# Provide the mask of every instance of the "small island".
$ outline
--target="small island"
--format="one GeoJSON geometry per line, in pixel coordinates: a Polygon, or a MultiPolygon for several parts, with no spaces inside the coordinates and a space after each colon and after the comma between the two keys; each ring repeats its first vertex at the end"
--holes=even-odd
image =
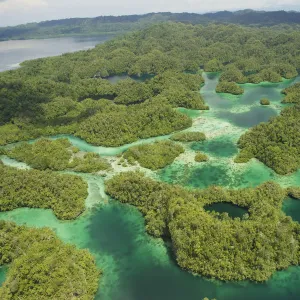
{"type": "Polygon", "coordinates": [[[224,81],[219,83],[218,84],[216,88],[216,92],[219,93],[229,93],[235,95],[240,95],[244,93],[244,89],[237,84],[238,83],[232,82],[228,82],[224,81]]]}
{"type": "Polygon", "coordinates": [[[260,104],[264,106],[266,106],[270,105],[270,100],[266,98],[262,98],[260,101],[260,104]]]}
{"type": "Polygon", "coordinates": [[[76,249],[73,245],[65,244],[59,240],[52,230],[45,228],[40,229],[34,228],[28,228],[24,226],[18,226],[14,223],[10,222],[0,221],[0,230],[1,240],[5,247],[0,247],[0,265],[9,264],[8,272],[4,283],[0,288],[0,299],[70,299],[76,296],[76,299],[94,299],[98,286],[100,276],[100,272],[92,255],[86,250],[82,250],[76,249]]]}
{"type": "Polygon", "coordinates": [[[152,144],[148,144],[135,146],[130,148],[124,153],[123,158],[125,158],[129,164],[133,164],[136,160],[142,167],[153,170],[157,170],[165,167],[173,162],[177,156],[184,152],[184,148],[179,144],[169,141],[160,141],[152,144]]]}
{"type": "Polygon", "coordinates": [[[97,153],[79,153],[79,149],[72,146],[68,139],[59,139],[55,140],[41,139],[32,144],[28,143],[21,143],[14,148],[5,152],[8,157],[24,162],[33,168],[40,170],[47,170],[47,169],[55,171],[70,170],[78,172],[92,173],[94,172],[107,170],[110,168],[110,164],[105,159],[100,157],[97,153]]]}
{"type": "Polygon", "coordinates": [[[197,162],[204,162],[208,161],[208,156],[205,154],[201,152],[197,152],[194,159],[196,163],[197,162]]]}
{"type": "Polygon", "coordinates": [[[0,211],[7,211],[22,207],[39,208],[52,209],[57,218],[64,220],[71,220],[77,218],[85,209],[85,200],[88,195],[87,189],[88,187],[86,182],[80,177],[68,174],[60,174],[50,171],[28,170],[19,170],[13,167],[5,166],[0,160],[0,180],[1,184],[0,203],[0,211]]]}
{"type": "Polygon", "coordinates": [[[106,182],[107,193],[121,202],[136,206],[145,216],[147,232],[156,237],[167,237],[172,243],[172,248],[179,266],[192,272],[222,280],[250,280],[258,282],[263,282],[270,278],[275,271],[285,269],[292,265],[299,265],[299,224],[281,212],[282,203],[289,192],[273,182],[267,182],[255,188],[250,188],[235,190],[230,190],[220,187],[212,186],[206,189],[187,190],[182,187],[159,182],[149,178],[138,172],[127,172],[115,176],[106,182]],[[220,202],[227,202],[248,210],[250,214],[246,221],[224,215],[218,215],[206,211],[203,206],[220,202]],[[287,243],[292,240],[296,243],[287,243]]]}
{"type": "Polygon", "coordinates": [[[171,140],[181,142],[198,142],[206,140],[206,137],[204,133],[200,132],[180,132],[173,134],[170,138],[171,140]]]}
{"type": "Polygon", "coordinates": [[[282,110],[280,115],[271,119],[271,120],[266,123],[262,123],[254,127],[242,135],[238,141],[238,145],[241,150],[237,157],[235,158],[235,162],[242,162],[244,163],[255,157],[279,174],[284,175],[294,172],[300,167],[300,137],[299,139],[300,125],[299,121],[300,117],[300,104],[294,106],[288,107],[282,110]]]}
{"type": "Polygon", "coordinates": [[[295,83],[295,84],[289,87],[282,90],[282,94],[286,95],[285,96],[283,100],[282,99],[282,103],[290,103],[299,104],[300,102],[300,83],[295,83]]]}

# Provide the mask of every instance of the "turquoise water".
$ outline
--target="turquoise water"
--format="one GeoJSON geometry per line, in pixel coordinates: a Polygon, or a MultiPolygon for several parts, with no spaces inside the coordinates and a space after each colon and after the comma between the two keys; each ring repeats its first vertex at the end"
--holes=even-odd
{"type": "MultiPolygon", "coordinates": [[[[99,289],[96,300],[200,300],[206,297],[221,300],[254,300],[258,299],[293,300],[299,299],[300,291],[300,267],[292,267],[287,270],[276,272],[268,282],[261,284],[247,282],[227,283],[192,275],[178,267],[170,246],[159,239],[155,239],[146,234],[143,216],[134,208],[110,199],[105,193],[104,177],[95,175],[80,174],[89,184],[89,196],[86,201],[87,211],[75,221],[62,222],[57,220],[51,210],[33,209],[24,208],[0,214],[0,219],[13,221],[30,226],[52,228],[63,241],[72,243],[81,248],[87,248],[95,255],[97,263],[104,273],[100,281],[99,289]]],[[[277,113],[282,108],[280,89],[291,83],[286,82],[276,85],[245,85],[246,93],[240,99],[214,93],[214,87],[218,79],[218,74],[205,74],[206,84],[201,91],[212,110],[203,112],[180,109],[183,113],[190,115],[194,121],[190,130],[200,130],[206,133],[208,139],[204,142],[185,145],[186,153],[171,165],[153,174],[160,180],[185,186],[203,188],[213,184],[234,188],[255,186],[269,180],[273,180],[284,186],[295,185],[300,187],[300,171],[287,176],[280,176],[255,159],[246,164],[234,164],[233,159],[238,150],[236,144],[237,139],[248,128],[247,117],[243,115],[244,122],[240,124],[231,117],[217,114],[226,111],[235,114],[250,114],[251,108],[260,109],[259,99],[262,92],[273,96],[273,103],[270,108],[277,113]],[[197,164],[192,161],[196,150],[204,152],[210,157],[208,162],[197,164]]],[[[109,156],[117,155],[133,144],[115,148],[96,147],[71,136],[64,136],[83,151],[90,151],[109,156]]],[[[300,208],[296,203],[285,200],[283,209],[287,214],[296,216],[300,208]]],[[[5,163],[19,167],[27,167],[21,164],[3,157],[5,163]]],[[[151,142],[158,139],[167,139],[169,135],[137,142],[140,143],[151,142]]],[[[263,115],[254,121],[258,122],[262,118],[269,118],[268,111],[262,108],[263,115]]],[[[5,272],[0,270],[0,281],[5,272]]],[[[232,210],[222,207],[228,212],[232,210]]]]}
{"type": "Polygon", "coordinates": [[[7,267],[0,267],[0,285],[2,285],[5,280],[6,275],[7,271],[7,267]]]}
{"type": "Polygon", "coordinates": [[[258,85],[254,84],[245,84],[241,85],[245,91],[243,95],[218,94],[215,91],[219,76],[217,73],[203,73],[204,77],[208,83],[201,89],[201,93],[207,103],[216,114],[217,118],[223,119],[228,121],[234,125],[247,128],[254,126],[262,122],[268,121],[272,116],[276,116],[284,105],[280,103],[283,98],[281,91],[284,88],[298,81],[299,77],[289,80],[285,80],[280,83],[262,83],[258,85]],[[261,98],[267,98],[271,101],[271,105],[267,107],[261,106],[259,102],[261,98]]]}
{"type": "Polygon", "coordinates": [[[270,118],[275,116],[279,114],[277,112],[274,108],[265,106],[260,106],[262,107],[250,107],[249,111],[237,113],[228,111],[221,111],[217,113],[217,117],[230,121],[234,125],[247,128],[252,127],[262,122],[267,122],[270,118]]]}
{"type": "Polygon", "coordinates": [[[170,250],[161,240],[152,239],[145,233],[143,217],[137,210],[127,205],[123,205],[111,200],[108,204],[92,209],[85,215],[73,222],[58,222],[50,210],[28,209],[20,209],[0,215],[0,219],[13,220],[20,224],[39,227],[48,226],[54,229],[59,237],[65,241],[74,243],[79,247],[83,248],[87,247],[96,257],[98,265],[105,271],[100,283],[100,288],[96,299],[131,300],[138,300],[143,299],[148,300],[165,299],[180,300],[184,299],[197,300],[207,297],[224,300],[245,299],[249,300],[264,299],[278,299],[297,300],[300,292],[299,282],[300,278],[300,268],[292,267],[285,271],[278,272],[266,283],[258,284],[248,282],[234,283],[228,283],[206,279],[199,276],[195,276],[181,269],[177,266],[170,250]]]}
{"type": "Polygon", "coordinates": [[[212,160],[205,163],[191,165],[178,162],[171,165],[162,170],[158,174],[160,179],[165,182],[178,184],[184,186],[195,188],[205,188],[211,185],[218,185],[234,189],[237,188],[254,187],[263,183],[263,182],[271,180],[277,182],[283,187],[292,186],[300,186],[300,172],[299,170],[291,175],[281,176],[275,173],[275,172],[258,161],[253,159],[252,161],[247,164],[236,165],[231,162],[233,161],[224,159],[225,160],[212,160]]]}
{"type": "Polygon", "coordinates": [[[227,157],[235,155],[239,152],[234,141],[232,141],[230,136],[223,135],[225,136],[218,137],[201,142],[196,142],[191,144],[191,149],[195,151],[200,151],[208,154],[211,155],[219,157],[227,157]]]}

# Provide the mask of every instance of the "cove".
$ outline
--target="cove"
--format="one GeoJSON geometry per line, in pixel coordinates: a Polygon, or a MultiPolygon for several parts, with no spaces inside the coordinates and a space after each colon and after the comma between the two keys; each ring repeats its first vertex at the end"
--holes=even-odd
{"type": "Polygon", "coordinates": [[[1,268],[0,266],[0,286],[2,285],[6,278],[7,271],[7,267],[6,266],[2,266],[1,268]]]}
{"type": "Polygon", "coordinates": [[[249,111],[245,112],[235,113],[228,111],[221,111],[217,113],[218,118],[219,117],[227,120],[235,125],[242,127],[249,128],[259,124],[259,123],[263,122],[267,122],[270,118],[275,116],[278,115],[275,109],[274,109],[270,107],[265,107],[261,106],[263,107],[251,107],[249,111]]]}
{"type": "Polygon", "coordinates": [[[300,76],[289,80],[285,79],[279,83],[275,83],[263,82],[259,84],[241,84],[245,91],[244,94],[236,96],[229,94],[216,93],[215,89],[219,81],[219,73],[202,73],[205,80],[205,84],[201,89],[201,93],[211,110],[213,110],[217,118],[226,120],[237,126],[247,128],[251,127],[260,123],[268,121],[272,116],[276,116],[285,105],[281,103],[283,96],[281,90],[299,81],[300,76]],[[271,105],[268,107],[262,107],[259,102],[261,98],[267,98],[271,101],[271,105]]]}
{"type": "Polygon", "coordinates": [[[113,84],[115,84],[122,80],[128,79],[132,79],[138,82],[143,82],[154,77],[154,75],[150,74],[144,74],[140,76],[130,76],[126,74],[122,74],[118,75],[110,76],[103,79],[106,79],[113,84]]]}
{"type": "Polygon", "coordinates": [[[283,204],[282,209],[285,214],[289,216],[295,221],[300,222],[300,200],[289,197],[283,201],[283,204]]]}
{"type": "Polygon", "coordinates": [[[234,218],[242,218],[246,213],[247,215],[247,210],[243,208],[238,206],[231,203],[219,202],[220,203],[215,203],[208,205],[204,206],[204,209],[211,212],[224,213],[228,213],[229,217],[234,218]]]}

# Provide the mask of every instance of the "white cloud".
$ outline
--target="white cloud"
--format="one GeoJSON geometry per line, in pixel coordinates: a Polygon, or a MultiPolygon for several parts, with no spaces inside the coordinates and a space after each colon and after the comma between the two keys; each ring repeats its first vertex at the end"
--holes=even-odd
{"type": "Polygon", "coordinates": [[[0,14],[8,13],[13,12],[18,12],[23,13],[21,12],[25,10],[37,9],[41,7],[47,6],[47,2],[43,0],[0,0],[0,14]]]}
{"type": "Polygon", "coordinates": [[[106,15],[140,14],[150,12],[168,11],[175,12],[203,12],[223,10],[234,10],[250,8],[251,9],[262,9],[275,10],[279,8],[290,9],[299,8],[299,0],[253,0],[249,1],[231,0],[174,0],[111,0],[107,1],[95,0],[7,0],[0,0],[0,26],[28,22],[55,19],[74,17],[82,17],[106,15]]]}

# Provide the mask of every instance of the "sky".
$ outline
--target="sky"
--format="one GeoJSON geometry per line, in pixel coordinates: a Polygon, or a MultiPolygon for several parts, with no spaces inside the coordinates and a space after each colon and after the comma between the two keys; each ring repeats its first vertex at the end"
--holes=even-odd
{"type": "Polygon", "coordinates": [[[258,10],[296,10],[300,11],[300,0],[253,0],[249,1],[233,0],[149,0],[63,0],[0,0],[0,26],[7,26],[39,21],[77,17],[93,17],[103,15],[115,15],[138,14],[153,12],[163,12],[167,11],[174,12],[189,12],[200,13],[224,10],[255,9],[258,10]]]}

